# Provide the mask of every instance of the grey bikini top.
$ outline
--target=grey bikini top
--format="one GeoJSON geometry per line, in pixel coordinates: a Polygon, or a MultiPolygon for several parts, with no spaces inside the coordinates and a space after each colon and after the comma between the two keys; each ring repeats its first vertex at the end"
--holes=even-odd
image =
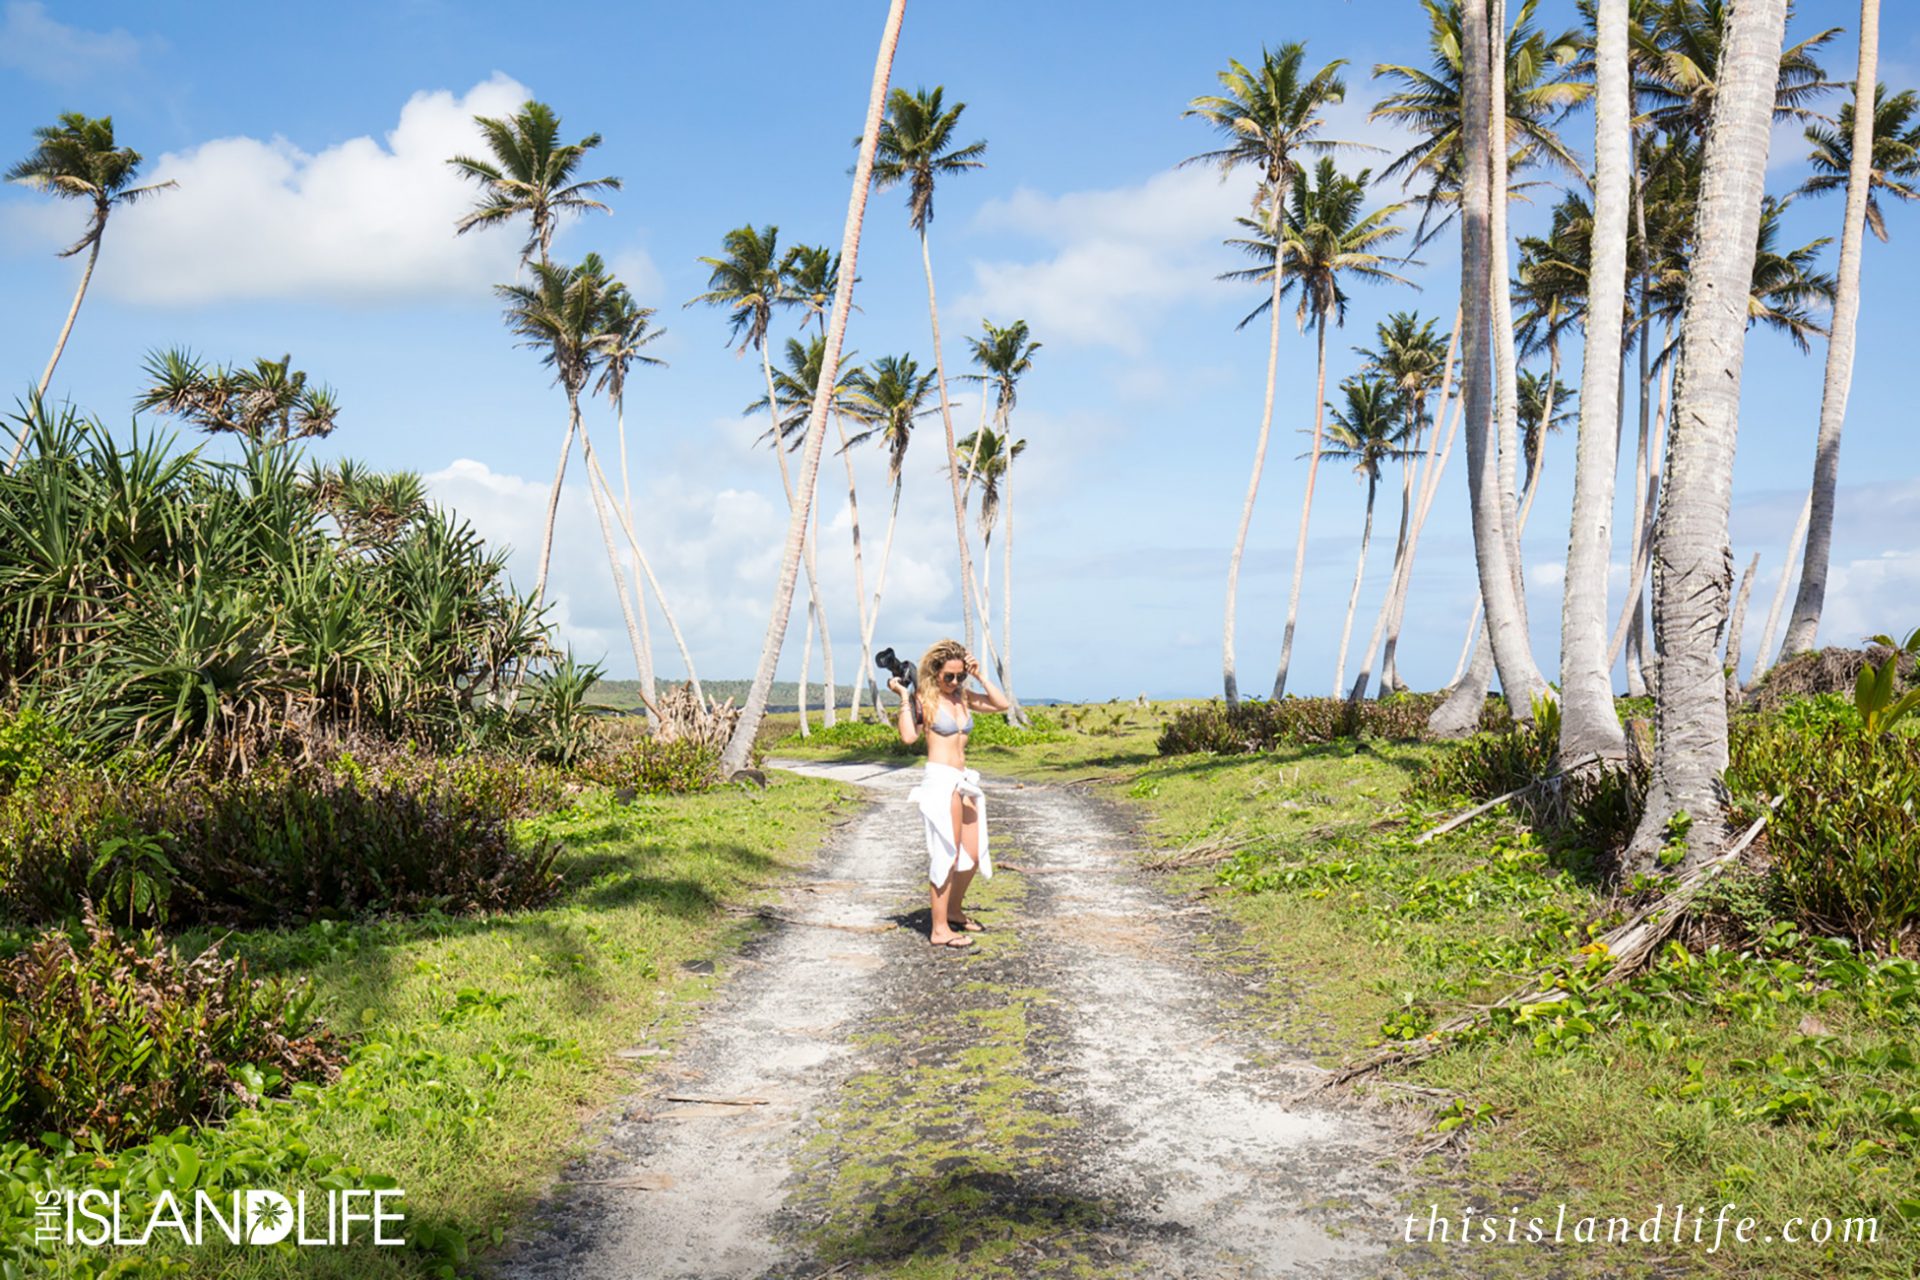
{"type": "Polygon", "coordinates": [[[967,717],[964,723],[956,723],[946,702],[942,699],[930,726],[933,732],[942,736],[950,736],[960,733],[970,732],[973,721],[970,707],[967,712],[967,717]]]}

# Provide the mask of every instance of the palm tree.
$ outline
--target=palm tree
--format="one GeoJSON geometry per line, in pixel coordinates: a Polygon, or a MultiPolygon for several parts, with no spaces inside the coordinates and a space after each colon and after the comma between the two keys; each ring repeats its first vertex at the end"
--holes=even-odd
{"type": "MultiPolygon", "coordinates": [[[[760,353],[766,386],[766,397],[773,438],[780,435],[780,417],[768,342],[774,308],[790,303],[777,246],[778,228],[772,225],[757,228],[749,224],[725,233],[722,257],[698,259],[711,270],[708,291],[687,302],[687,307],[702,303],[727,309],[731,342],[737,339],[739,355],[750,346],[760,353]]],[[[827,676],[824,721],[830,728],[835,722],[832,650],[818,584],[816,541],[809,531],[802,542],[808,588],[809,612],[814,630],[821,635],[827,676]]],[[[776,445],[774,452],[790,511],[797,499],[786,459],[787,450],[776,445]]],[[[807,731],[805,704],[805,664],[803,660],[801,696],[801,729],[807,731]]]]}
{"type": "MultiPolygon", "coordinates": [[[[1665,0],[1649,7],[1648,49],[1637,87],[1648,125],[1672,133],[1685,133],[1703,141],[1708,133],[1715,96],[1721,80],[1729,11],[1727,0],[1665,0]]],[[[1777,122],[1817,120],[1813,105],[1833,86],[1813,55],[1843,30],[1832,26],[1779,51],[1771,117],[1777,122]]]]}
{"type": "MultiPolygon", "coordinates": [[[[779,448],[790,449],[804,444],[804,435],[825,354],[825,336],[816,336],[805,344],[791,337],[785,342],[785,368],[775,372],[774,389],[782,404],[779,448]]],[[[829,412],[837,428],[848,473],[850,510],[852,515],[857,619],[865,631],[865,604],[857,500],[851,456],[846,453],[847,438],[843,419],[850,416],[859,419],[864,413],[864,404],[855,393],[861,371],[854,365],[843,371],[829,401],[829,412]]],[[[853,693],[850,715],[858,719],[861,672],[865,671],[866,656],[863,652],[852,679],[853,693]]],[[[766,411],[768,400],[764,397],[747,406],[743,413],[749,416],[766,411]]],[[[833,685],[828,683],[828,701],[833,698],[833,685]]],[[[771,440],[771,430],[759,439],[771,440]]],[[[802,670],[808,666],[803,652],[802,670]]],[[[811,536],[818,539],[817,524],[811,536]]]]}
{"type": "Polygon", "coordinates": [[[1523,369],[1519,376],[1518,408],[1522,442],[1522,457],[1525,468],[1522,488],[1530,500],[1535,491],[1546,433],[1560,431],[1564,423],[1573,416],[1567,405],[1574,393],[1549,375],[1523,369]]]}
{"type": "MultiPolygon", "coordinates": [[[[1430,730],[1438,735],[1469,731],[1478,718],[1484,692],[1485,655],[1490,652],[1510,708],[1517,720],[1529,717],[1532,698],[1547,688],[1529,652],[1516,557],[1517,511],[1508,519],[1509,499],[1489,424],[1502,416],[1489,412],[1492,374],[1490,316],[1496,286],[1490,242],[1495,191],[1493,165],[1465,163],[1461,197],[1463,330],[1462,379],[1476,563],[1487,627],[1479,668],[1460,681],[1430,721],[1430,730]]],[[[1500,98],[1489,70],[1492,28],[1485,0],[1464,0],[1460,28],[1464,53],[1461,83],[1461,154],[1468,159],[1490,154],[1491,133],[1500,98]]],[[[1497,292],[1504,296],[1508,284],[1504,272],[1497,281],[1497,292]]],[[[1514,438],[1507,457],[1518,452],[1516,407],[1514,438]]]]}
{"type": "MultiPolygon", "coordinates": [[[[634,598],[645,659],[641,679],[649,697],[655,693],[650,634],[641,580],[650,587],[678,647],[698,705],[707,705],[693,658],[668,601],[636,536],[624,424],[624,397],[627,375],[635,363],[664,368],[665,361],[645,354],[644,349],[666,332],[652,324],[655,309],[638,306],[626,286],[614,281],[607,290],[605,325],[599,344],[600,373],[594,391],[607,396],[616,410],[622,490],[621,501],[615,508],[628,541],[634,576],[634,598]]],[[[612,502],[611,484],[597,470],[593,478],[612,502]]]]}
{"type": "MultiPolygon", "coordinates": [[[[1908,203],[1920,198],[1920,121],[1920,95],[1911,89],[1889,96],[1885,84],[1876,85],[1874,119],[1870,127],[1873,140],[1870,184],[1866,202],[1866,225],[1882,243],[1889,241],[1880,196],[1884,194],[1908,203]]],[[[1801,194],[1814,195],[1845,189],[1852,168],[1853,140],[1857,127],[1855,102],[1849,101],[1841,105],[1836,126],[1819,123],[1807,127],[1804,137],[1813,146],[1809,158],[1815,172],[1800,187],[1801,194]]]]}
{"type": "Polygon", "coordinates": [[[915,421],[936,411],[925,402],[935,389],[935,373],[921,373],[910,355],[881,357],[856,376],[853,395],[864,408],[856,417],[865,427],[843,445],[843,451],[872,439],[880,440],[888,452],[888,478],[893,494],[871,606],[864,615],[861,671],[865,673],[885,585],[903,485],[904,461],[915,421]]]}
{"type": "MultiPolygon", "coordinates": [[[[721,756],[722,775],[730,776],[744,765],[756,739],[784,639],[806,529],[805,508],[812,500],[827,412],[825,397],[817,393],[802,455],[802,507],[791,519],[760,661],[733,734],[721,756]]],[[[842,266],[825,337],[827,342],[819,382],[823,389],[837,385],[839,359],[855,281],[860,237],[883,108],[906,1],[891,0],[879,47],[862,134],[864,140],[856,164],[840,253],[842,266]]]]}
{"type": "MultiPolygon", "coordinates": [[[[1338,172],[1332,158],[1322,158],[1313,173],[1296,175],[1282,223],[1283,242],[1277,245],[1253,219],[1238,219],[1251,236],[1227,242],[1252,255],[1262,266],[1224,274],[1221,278],[1269,283],[1281,261],[1291,264],[1291,273],[1281,288],[1282,297],[1298,288],[1296,322],[1303,332],[1310,321],[1316,326],[1317,366],[1314,424],[1280,664],[1271,696],[1283,698],[1298,615],[1309,523],[1323,436],[1328,322],[1344,324],[1347,297],[1341,282],[1346,276],[1373,282],[1412,283],[1386,268],[1381,249],[1405,232],[1392,221],[1406,206],[1397,202],[1366,213],[1364,205],[1372,173],[1368,169],[1351,178],[1338,172]]],[[[1242,328],[1273,306],[1270,296],[1241,321],[1242,328]]]]}
{"type": "MultiPolygon", "coordinates": [[[[160,191],[176,187],[172,181],[134,187],[142,156],[131,148],[115,146],[112,117],[94,118],[71,112],[61,114],[58,125],[35,129],[37,144],[33,152],[7,170],[6,179],[68,199],[91,201],[92,213],[85,235],[58,254],[68,258],[85,250],[89,253],[82,277],[51,356],[38,384],[36,395],[44,396],[75,322],[95,267],[106,223],[114,207],[133,204],[160,191]]],[[[17,465],[24,434],[9,459],[9,467],[17,465]]]]}
{"type": "MultiPolygon", "coordinates": [[[[609,302],[618,287],[597,255],[589,254],[574,268],[545,261],[531,264],[532,283],[495,285],[495,291],[507,304],[505,320],[524,346],[540,351],[567,398],[569,414],[568,441],[578,433],[589,473],[588,490],[601,530],[616,591],[638,669],[645,670],[647,662],[608,515],[608,503],[593,478],[599,469],[580,410],[580,398],[608,343],[609,308],[626,304],[609,302]]],[[[557,486],[550,496],[547,532],[535,598],[543,598],[553,519],[559,492],[557,486]]],[[[660,712],[643,686],[641,698],[656,719],[660,712]]]]}
{"type": "Polygon", "coordinates": [[[985,141],[954,147],[954,134],[966,103],[944,106],[942,85],[929,90],[894,89],[878,133],[877,153],[872,172],[875,189],[883,191],[897,184],[906,184],[911,225],[919,237],[927,285],[937,385],[945,434],[962,580],[960,591],[967,647],[974,646],[973,615],[966,590],[972,579],[972,560],[965,528],[965,507],[945,375],[935,286],[927,230],[934,213],[933,197],[937,179],[984,166],[985,141]]]}
{"type": "Polygon", "coordinates": [[[979,529],[982,537],[983,583],[981,595],[981,610],[984,635],[991,637],[991,541],[994,523],[1003,510],[1003,486],[1013,458],[1025,451],[1026,441],[1013,441],[1005,434],[984,427],[958,444],[969,455],[964,478],[969,491],[976,482],[980,485],[979,529]]]}
{"type": "Polygon", "coordinates": [[[1675,815],[1688,814],[1686,863],[1694,863],[1718,850],[1725,832],[1727,704],[1717,645],[1733,586],[1727,521],[1737,427],[1748,296],[1763,204],[1765,170],[1788,0],[1744,0],[1730,11],[1706,147],[1698,220],[1698,241],[1678,358],[1685,374],[1678,389],[1673,419],[1686,427],[1671,434],[1655,535],[1654,630],[1660,665],[1653,768],[1643,814],[1629,848],[1630,865],[1657,870],[1655,854],[1667,844],[1675,815]]]}
{"type": "Polygon", "coordinates": [[[1355,575],[1344,620],[1333,688],[1337,694],[1345,690],[1345,669],[1354,616],[1364,576],[1382,467],[1388,462],[1409,457],[1407,428],[1395,388],[1386,377],[1362,375],[1345,379],[1341,385],[1345,408],[1332,408],[1332,425],[1322,455],[1332,461],[1352,463],[1354,472],[1365,481],[1367,492],[1364,522],[1355,575]]]}
{"type": "Polygon", "coordinates": [[[602,136],[595,132],[570,145],[559,142],[560,119],[548,104],[529,100],[514,114],[505,118],[475,117],[491,159],[457,154],[446,163],[481,187],[481,201],[456,222],[456,234],[509,223],[524,215],[530,222],[529,236],[521,251],[521,264],[528,265],[536,255],[541,263],[547,262],[559,215],[567,211],[611,210],[594,195],[621,189],[621,179],[612,176],[581,180],[574,176],[587,152],[601,144],[602,136]]]}
{"type": "MultiPolygon", "coordinates": [[[[988,388],[994,392],[996,429],[1002,437],[1007,436],[1010,414],[1017,401],[1018,383],[1032,367],[1032,356],[1044,345],[1030,339],[1028,325],[1023,319],[1003,328],[983,319],[981,338],[970,339],[972,359],[984,372],[973,376],[982,386],[983,419],[988,388]]],[[[1003,626],[998,654],[999,684],[1012,704],[1007,715],[1011,723],[1023,724],[1027,721],[1011,682],[1011,620],[1012,514],[1010,461],[999,483],[1004,502],[1006,535],[1003,539],[1003,626]]],[[[983,593],[982,617],[989,617],[990,594],[983,593]]],[[[969,461],[969,470],[979,462],[975,457],[969,461]]]]}
{"type": "Polygon", "coordinates": [[[1593,755],[1611,761],[1625,754],[1625,738],[1615,709],[1609,659],[1606,654],[1607,580],[1619,434],[1628,265],[1632,103],[1629,0],[1595,0],[1595,149],[1594,202],[1589,219],[1562,205],[1556,212],[1556,228],[1567,227],[1567,251],[1553,253],[1565,273],[1579,276],[1584,313],[1623,319],[1585,325],[1573,501],[1561,616],[1561,731],[1556,751],[1566,765],[1593,755]],[[1573,230],[1583,222],[1588,229],[1584,236],[1573,230]]]}
{"type": "Polygon", "coordinates": [[[1418,453],[1421,436],[1430,422],[1434,426],[1419,492],[1423,499],[1445,461],[1438,458],[1440,423],[1430,417],[1427,405],[1436,388],[1445,396],[1453,362],[1455,336],[1442,337],[1434,332],[1435,320],[1400,311],[1376,327],[1376,349],[1362,352],[1364,370],[1390,380],[1403,410],[1408,453],[1402,464],[1402,508],[1389,586],[1363,655],[1356,697],[1364,694],[1374,655],[1384,633],[1386,640],[1381,673],[1381,692],[1402,687],[1395,664],[1401,611],[1418,536],[1414,455],[1418,453]]]}
{"type": "MultiPolygon", "coordinates": [[[[1271,243],[1280,243],[1287,198],[1293,188],[1305,154],[1330,152],[1341,144],[1320,137],[1325,107],[1345,100],[1345,84],[1338,74],[1346,61],[1338,59],[1308,76],[1305,71],[1305,45],[1294,41],[1271,51],[1263,48],[1260,69],[1255,73],[1235,59],[1217,76],[1225,93],[1194,98],[1184,115],[1202,117],[1226,138],[1223,147],[1191,157],[1182,164],[1209,163],[1219,167],[1223,180],[1238,168],[1251,168],[1258,176],[1253,205],[1255,219],[1265,213],[1265,234],[1271,243]]],[[[1277,375],[1281,299],[1286,265],[1283,259],[1271,279],[1268,365],[1263,408],[1254,461],[1229,566],[1223,632],[1223,684],[1227,704],[1238,704],[1235,639],[1238,576],[1271,430],[1277,375]]]]}
{"type": "MultiPolygon", "coordinates": [[[[1842,434],[1854,360],[1865,230],[1871,218],[1881,239],[1887,238],[1873,201],[1876,186],[1885,187],[1883,155],[1895,170],[1920,171],[1920,162],[1909,144],[1915,134],[1890,133],[1890,147],[1878,146],[1874,131],[1881,117],[1882,95],[1877,80],[1879,0],[1861,0],[1860,51],[1853,110],[1842,117],[1852,128],[1844,153],[1848,175],[1837,292],[1835,297],[1811,492],[1807,548],[1794,609],[1782,648],[1782,658],[1812,648],[1824,604],[1842,434]],[[1873,111],[1859,110],[1859,89],[1874,84],[1873,111]]],[[[1809,130],[1809,140],[1815,143],[1816,182],[1827,180],[1819,189],[1830,189],[1836,176],[1831,165],[1843,158],[1837,135],[1822,137],[1809,130]]],[[[1910,186],[1894,194],[1911,199],[1910,186]]]]}

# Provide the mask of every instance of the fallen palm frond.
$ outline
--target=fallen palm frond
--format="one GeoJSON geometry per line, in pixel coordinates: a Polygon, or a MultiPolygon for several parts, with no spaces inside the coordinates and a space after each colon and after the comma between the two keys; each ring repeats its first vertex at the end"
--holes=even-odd
{"type": "Polygon", "coordinates": [[[1600,757],[1596,754],[1583,757],[1556,773],[1537,778],[1459,814],[1416,838],[1413,843],[1420,846],[1448,833],[1476,818],[1535,789],[1555,782],[1599,761],[1600,757]]]}
{"type": "MultiPolygon", "coordinates": [[[[1747,851],[1783,798],[1776,795],[1764,811],[1727,850],[1683,873],[1664,896],[1600,938],[1589,950],[1607,956],[1612,964],[1596,986],[1614,985],[1640,972],[1679,924],[1687,908],[1709,880],[1747,851]]],[[[1336,1086],[1392,1066],[1420,1061],[1446,1048],[1452,1036],[1486,1022],[1495,1009],[1551,1004],[1567,999],[1569,991],[1546,986],[1556,978],[1548,971],[1496,1002],[1459,1015],[1440,1025],[1420,1040],[1393,1049],[1337,1072],[1321,1088],[1336,1086]]]]}
{"type": "Polygon", "coordinates": [[[1213,864],[1226,860],[1239,850],[1253,843],[1255,836],[1232,838],[1223,835],[1216,835],[1189,844],[1177,850],[1143,861],[1140,866],[1149,871],[1165,872],[1213,864]]]}

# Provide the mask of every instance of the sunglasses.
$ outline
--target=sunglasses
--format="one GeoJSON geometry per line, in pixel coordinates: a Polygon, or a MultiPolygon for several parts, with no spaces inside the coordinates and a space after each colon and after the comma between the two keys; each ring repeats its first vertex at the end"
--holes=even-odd
{"type": "Polygon", "coordinates": [[[951,672],[941,672],[938,678],[944,683],[957,683],[963,681],[966,677],[964,672],[955,673],[951,672]]]}

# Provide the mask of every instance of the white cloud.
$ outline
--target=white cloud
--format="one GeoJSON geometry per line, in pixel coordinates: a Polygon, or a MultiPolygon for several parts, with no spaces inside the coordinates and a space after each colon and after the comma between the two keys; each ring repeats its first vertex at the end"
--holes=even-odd
{"type": "MultiPolygon", "coordinates": [[[[787,523],[770,462],[756,456],[766,487],[748,489],[677,474],[635,477],[636,530],[703,677],[740,678],[751,673],[763,638],[787,523]]],[[[631,676],[634,667],[601,536],[576,455],[558,513],[547,594],[558,634],[582,659],[603,661],[612,676],[631,676]]],[[[954,628],[946,613],[955,607],[951,512],[938,504],[945,491],[911,476],[893,549],[876,647],[909,639],[914,646],[954,628]]],[[[482,461],[459,459],[425,478],[432,496],[467,519],[490,544],[510,544],[510,573],[521,590],[532,588],[551,477],[527,478],[494,471],[482,461]]],[[[848,682],[860,651],[844,468],[837,459],[823,459],[818,561],[840,684],[848,682]]],[[[875,589],[887,513],[882,460],[876,454],[860,463],[866,591],[875,589]]],[[[805,586],[801,580],[783,654],[783,677],[796,676],[804,638],[805,586]]],[[[651,606],[652,643],[657,669],[665,675],[681,671],[677,650],[657,606],[651,606]]],[[[812,678],[819,680],[823,663],[817,643],[812,656],[812,678]]]]}
{"type": "Polygon", "coordinates": [[[121,28],[100,33],[62,24],[48,14],[45,5],[33,0],[17,0],[6,5],[0,21],[0,68],[18,71],[36,79],[62,85],[74,84],[106,72],[124,72],[136,64],[146,42],[121,28]]]}
{"type": "Polygon", "coordinates": [[[1052,247],[1052,254],[1028,260],[973,261],[973,288],[955,304],[957,313],[1025,317],[1052,342],[1110,346],[1130,355],[1143,351],[1152,327],[1174,306],[1194,298],[1225,296],[1215,277],[1229,263],[1218,243],[1233,231],[1233,218],[1249,211],[1248,183],[1238,178],[1223,183],[1216,170],[1195,167],[1164,171],[1135,186],[1050,196],[1023,187],[1009,198],[988,203],[975,218],[976,229],[1025,235],[1052,247]]]}
{"type": "MultiPolygon", "coordinates": [[[[520,238],[506,228],[455,236],[452,224],[474,201],[476,190],[444,163],[450,155],[480,149],[474,115],[507,115],[529,96],[524,86],[499,73],[458,97],[446,90],[419,91],[407,101],[384,141],[361,135],[309,154],[283,138],[230,137],[159,157],[146,174],[147,181],[176,181],[178,188],[115,214],[100,285],[125,300],[158,305],[191,305],[231,299],[288,298],[362,304],[407,298],[480,295],[513,272],[520,238]]],[[[74,211],[52,203],[25,206],[15,216],[52,242],[72,239],[74,211]]],[[[650,286],[658,279],[642,253],[620,259],[650,286]]]]}

